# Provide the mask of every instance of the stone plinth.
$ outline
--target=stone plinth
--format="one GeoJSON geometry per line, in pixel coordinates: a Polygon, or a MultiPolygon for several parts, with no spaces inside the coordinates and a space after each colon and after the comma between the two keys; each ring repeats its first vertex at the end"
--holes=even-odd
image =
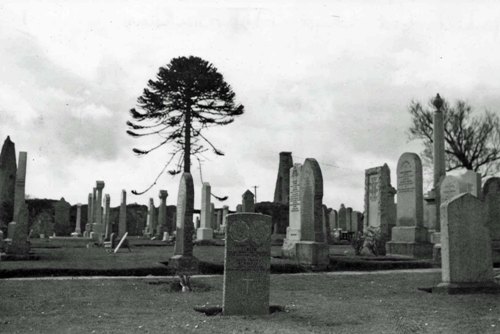
{"type": "Polygon", "coordinates": [[[397,225],[392,230],[391,237],[391,241],[386,244],[386,251],[388,255],[400,255],[418,258],[432,258],[432,253],[433,245],[428,242],[428,230],[424,227],[423,220],[423,198],[422,175],[422,166],[420,158],[417,154],[407,152],[402,155],[398,161],[397,170],[398,197],[397,206],[397,225]]]}
{"type": "Polygon", "coordinates": [[[302,266],[309,268],[313,270],[323,270],[327,268],[329,264],[329,246],[325,243],[316,242],[312,241],[301,241],[295,244],[296,249],[295,250],[297,262],[302,266]]]}
{"type": "Polygon", "coordinates": [[[252,213],[228,214],[228,222],[226,230],[226,237],[224,267],[223,294],[223,315],[264,315],[269,314],[270,276],[271,238],[271,217],[265,215],[252,213]]]}

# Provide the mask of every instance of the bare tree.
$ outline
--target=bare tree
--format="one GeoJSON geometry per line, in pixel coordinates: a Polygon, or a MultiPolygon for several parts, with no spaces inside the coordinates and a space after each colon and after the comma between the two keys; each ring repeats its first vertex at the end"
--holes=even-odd
{"type": "MultiPolygon", "coordinates": [[[[482,113],[475,113],[470,105],[459,99],[452,107],[445,99],[441,109],[444,115],[446,166],[447,171],[463,168],[481,173],[483,177],[496,174],[500,171],[500,119],[498,115],[487,110],[482,113]]],[[[425,164],[430,165],[433,159],[433,117],[434,109],[431,98],[426,108],[420,102],[412,101],[409,107],[409,111],[412,117],[412,124],[409,130],[409,140],[417,139],[423,140],[425,148],[422,154],[425,164]]]]}

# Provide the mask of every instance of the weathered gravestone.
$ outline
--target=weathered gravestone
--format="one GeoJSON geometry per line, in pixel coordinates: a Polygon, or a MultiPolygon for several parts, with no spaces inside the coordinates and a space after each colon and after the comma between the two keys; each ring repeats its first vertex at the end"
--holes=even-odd
{"type": "Polygon", "coordinates": [[[126,190],[122,190],[121,202],[120,206],[119,215],[118,236],[121,237],[127,232],[127,218],[126,197],[126,190]]]}
{"type": "Polygon", "coordinates": [[[70,211],[71,205],[62,198],[57,202],[53,204],[54,211],[54,231],[58,236],[66,235],[70,235],[72,229],[70,221],[70,211]]]}
{"type": "Polygon", "coordinates": [[[103,197],[103,189],[105,185],[104,181],[96,181],[96,192],[97,192],[94,203],[94,223],[92,227],[92,231],[95,232],[93,235],[97,240],[98,242],[102,244],[104,240],[105,228],[103,222],[103,211],[102,207],[103,197]]]}
{"type": "Polygon", "coordinates": [[[161,236],[163,236],[163,232],[167,231],[167,203],[168,191],[166,190],[160,190],[159,193],[160,205],[159,203],[157,222],[157,230],[156,235],[160,237],[161,236]]]}
{"type": "Polygon", "coordinates": [[[300,190],[300,181],[302,170],[302,165],[297,163],[290,169],[290,180],[289,203],[289,225],[286,231],[286,237],[283,246],[283,252],[285,256],[290,257],[295,256],[295,244],[299,241],[301,236],[300,231],[301,227],[300,225],[301,219],[300,190]]]}
{"type": "Polygon", "coordinates": [[[216,212],[214,203],[212,203],[210,204],[211,220],[211,226],[214,231],[218,229],[217,222],[217,212],[216,212]]]}
{"type": "Polygon", "coordinates": [[[26,180],[27,158],[27,152],[19,152],[18,162],[18,166],[16,174],[15,190],[14,199],[14,209],[13,213],[14,221],[18,222],[18,214],[22,207],[25,203],[25,184],[26,180]]]}
{"type": "Polygon", "coordinates": [[[198,272],[198,261],[193,255],[193,237],[194,227],[193,222],[194,200],[194,190],[192,174],[184,172],[181,178],[178,193],[176,223],[176,237],[174,251],[174,256],[170,258],[169,264],[175,271],[179,275],[186,275],[193,274],[198,272]]]}
{"type": "Polygon", "coordinates": [[[325,236],[325,241],[328,245],[329,244],[333,243],[333,239],[332,239],[330,222],[328,213],[328,209],[325,204],[324,206],[323,204],[323,212],[322,219],[323,229],[323,233],[325,236]]]}
{"type": "Polygon", "coordinates": [[[397,225],[392,230],[392,240],[386,244],[387,254],[408,256],[418,258],[432,258],[433,245],[428,240],[428,231],[423,224],[423,185],[422,166],[420,158],[417,154],[408,152],[401,155],[398,161],[397,170],[397,192],[398,196],[397,205],[397,225]]]}
{"type": "Polygon", "coordinates": [[[211,226],[211,219],[212,221],[211,212],[211,187],[208,182],[204,182],[202,186],[201,203],[201,211],[200,216],[201,214],[200,226],[197,230],[197,240],[209,240],[213,239],[213,230],[211,226]]]}
{"type": "Polygon", "coordinates": [[[353,232],[352,219],[352,213],[353,211],[351,207],[347,207],[346,210],[346,230],[349,232],[353,232]]]}
{"type": "Polygon", "coordinates": [[[28,210],[27,206],[24,202],[20,208],[18,212],[18,221],[15,226],[11,240],[10,244],[7,245],[6,250],[7,255],[18,257],[20,259],[24,258],[29,256],[30,246],[28,239],[28,210]]]}
{"type": "Polygon", "coordinates": [[[155,212],[154,199],[150,197],[149,202],[147,217],[146,236],[149,237],[154,236],[156,227],[155,224],[155,212]]]}
{"type": "MultiPolygon", "coordinates": [[[[283,245],[283,256],[288,257],[295,258],[299,264],[314,269],[323,269],[329,265],[329,250],[323,228],[323,206],[322,202],[323,194],[323,180],[321,170],[318,163],[315,159],[307,158],[304,163],[299,174],[299,203],[290,203],[290,227],[300,225],[300,241],[296,241],[286,239],[283,245]],[[292,204],[298,208],[299,216],[295,216],[296,212],[292,212],[292,204]],[[299,218],[299,225],[291,220],[299,218]]],[[[294,178],[292,170],[291,183],[294,178]]],[[[290,202],[292,200],[292,188],[291,190],[290,202]]]]}
{"type": "Polygon", "coordinates": [[[75,231],[71,233],[71,236],[76,237],[80,237],[81,235],[81,203],[77,203],[77,209],[75,227],[75,231]]]}
{"type": "Polygon", "coordinates": [[[251,213],[228,214],[228,222],[226,230],[223,289],[223,315],[260,315],[269,314],[270,278],[271,234],[271,217],[266,215],[251,213]]]}
{"type": "Polygon", "coordinates": [[[435,290],[453,293],[487,291],[500,292],[500,286],[494,284],[493,267],[490,234],[487,224],[486,205],[476,197],[469,193],[465,193],[452,198],[442,204],[440,209],[441,215],[441,248],[442,270],[442,281],[435,290]]]}
{"type": "Polygon", "coordinates": [[[493,254],[493,262],[500,262],[500,177],[492,177],[487,180],[484,185],[483,190],[483,196],[487,209],[487,225],[489,229],[490,234],[492,243],[493,254]]]}
{"type": "Polygon", "coordinates": [[[280,152],[279,159],[279,163],[278,174],[275,188],[274,197],[274,202],[279,203],[288,204],[289,199],[290,170],[293,166],[292,152],[280,152]]]}
{"type": "Polygon", "coordinates": [[[347,225],[347,219],[346,217],[347,213],[344,204],[341,204],[341,205],[338,212],[338,228],[343,231],[347,231],[348,230],[347,225]]]}
{"type": "Polygon", "coordinates": [[[12,238],[13,238],[17,223],[15,222],[11,222],[8,224],[7,239],[12,240],[12,238]]]}
{"type": "Polygon", "coordinates": [[[15,148],[15,144],[11,141],[9,135],[5,140],[0,155],[0,228],[4,228],[7,224],[13,220],[13,219],[15,184],[17,170],[15,148]]]}
{"type": "Polygon", "coordinates": [[[357,211],[353,211],[351,215],[351,224],[353,232],[363,232],[363,214],[357,211]]]}
{"type": "Polygon", "coordinates": [[[390,238],[391,230],[395,225],[396,217],[396,209],[394,201],[394,195],[396,194],[396,190],[391,186],[390,177],[390,169],[386,163],[382,166],[372,168],[365,170],[365,203],[364,228],[372,227],[379,228],[381,232],[385,237],[390,238]]]}
{"type": "Polygon", "coordinates": [[[111,195],[107,194],[105,196],[104,203],[103,224],[104,224],[105,234],[104,238],[105,240],[109,240],[110,235],[112,231],[111,221],[110,212],[110,196],[111,195]]]}
{"type": "Polygon", "coordinates": [[[255,212],[255,208],[254,195],[250,190],[246,190],[242,196],[242,211],[245,212],[255,212]]]}
{"type": "Polygon", "coordinates": [[[338,211],[331,208],[329,214],[330,224],[332,231],[338,229],[338,211]]]}
{"type": "Polygon", "coordinates": [[[236,208],[236,212],[240,213],[243,212],[242,209],[242,205],[241,204],[237,204],[236,208]]]}
{"type": "Polygon", "coordinates": [[[467,192],[467,186],[459,177],[448,175],[443,178],[440,187],[440,196],[441,204],[450,199],[460,194],[467,192]]]}
{"type": "Polygon", "coordinates": [[[224,232],[227,224],[227,216],[229,213],[229,207],[226,205],[224,205],[222,209],[222,229],[224,232]]]}
{"type": "Polygon", "coordinates": [[[467,170],[465,173],[460,176],[460,180],[465,184],[466,188],[466,192],[468,192],[477,197],[481,199],[482,194],[481,189],[481,174],[475,172],[471,170],[467,170]]]}

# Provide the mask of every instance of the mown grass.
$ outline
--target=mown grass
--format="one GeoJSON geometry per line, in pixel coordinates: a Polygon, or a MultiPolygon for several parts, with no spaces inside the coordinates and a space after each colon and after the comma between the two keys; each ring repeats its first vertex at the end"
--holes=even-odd
{"type": "Polygon", "coordinates": [[[222,276],[193,278],[195,291],[191,293],[173,292],[168,281],[158,279],[126,280],[2,281],[0,285],[0,333],[275,333],[498,333],[500,328],[500,298],[496,295],[439,295],[418,291],[417,287],[433,286],[440,281],[440,273],[414,273],[339,275],[330,273],[289,275],[271,275],[271,303],[285,306],[286,311],[262,317],[252,316],[238,317],[206,316],[193,310],[194,305],[220,305],[222,298],[222,276]]]}

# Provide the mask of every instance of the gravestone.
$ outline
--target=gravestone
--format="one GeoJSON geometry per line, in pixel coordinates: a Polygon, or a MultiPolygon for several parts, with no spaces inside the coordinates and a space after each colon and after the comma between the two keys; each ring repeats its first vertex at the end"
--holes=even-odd
{"type": "Polygon", "coordinates": [[[194,190],[192,174],[184,172],[181,178],[178,193],[176,223],[176,237],[174,251],[174,256],[170,258],[169,266],[173,268],[178,275],[190,275],[198,272],[198,261],[193,255],[193,237],[194,227],[193,222],[194,200],[194,190]]]}
{"type": "Polygon", "coordinates": [[[77,209],[75,226],[75,230],[72,234],[71,232],[71,236],[77,237],[81,236],[81,203],[77,203],[77,209]]]}
{"type": "Polygon", "coordinates": [[[465,184],[466,188],[466,192],[468,192],[477,197],[481,199],[482,194],[481,189],[481,174],[475,172],[471,170],[467,170],[465,173],[460,176],[460,180],[465,184]]]}
{"type": "Polygon", "coordinates": [[[357,233],[358,232],[363,232],[363,227],[362,214],[358,211],[352,211],[351,216],[351,221],[352,231],[357,233]]]}
{"type": "Polygon", "coordinates": [[[90,224],[94,225],[96,222],[96,210],[97,204],[96,206],[97,196],[97,189],[98,188],[94,187],[92,193],[92,200],[91,213],[91,217],[88,219],[90,224]]]}
{"type": "Polygon", "coordinates": [[[163,232],[168,230],[167,229],[167,203],[168,191],[166,190],[160,190],[159,193],[160,202],[158,210],[157,228],[157,232],[156,235],[159,236],[163,236],[163,232]]]}
{"type": "Polygon", "coordinates": [[[338,212],[338,228],[343,231],[347,231],[348,230],[347,225],[347,216],[346,218],[347,213],[346,209],[343,203],[341,205],[338,212]]]}
{"type": "Polygon", "coordinates": [[[443,290],[448,293],[467,292],[472,292],[491,289],[500,291],[500,287],[494,284],[493,265],[492,259],[490,234],[487,224],[486,205],[481,200],[469,193],[465,193],[454,197],[445,202],[441,206],[441,246],[442,280],[436,290],[443,290]]]}
{"type": "Polygon", "coordinates": [[[322,215],[323,223],[323,233],[325,237],[325,242],[328,244],[334,243],[333,242],[331,235],[331,229],[328,211],[328,209],[325,204],[324,206],[323,204],[323,217],[322,215]]]}
{"type": "Polygon", "coordinates": [[[110,195],[106,193],[104,201],[104,207],[103,222],[105,230],[105,234],[104,239],[108,241],[111,233],[112,226],[111,228],[110,213],[110,195]]]}
{"type": "Polygon", "coordinates": [[[241,204],[237,204],[236,208],[236,212],[239,213],[243,212],[242,211],[242,205],[241,204]]]}
{"type": "Polygon", "coordinates": [[[222,229],[224,232],[227,224],[227,216],[229,213],[229,207],[226,205],[224,205],[222,209],[222,225],[223,227],[222,229]]]}
{"type": "Polygon", "coordinates": [[[245,212],[255,212],[254,194],[249,190],[246,190],[242,196],[242,211],[245,212]]]}
{"type": "Polygon", "coordinates": [[[22,258],[29,256],[30,246],[28,239],[28,210],[27,206],[24,202],[20,208],[18,212],[18,221],[15,226],[11,240],[10,244],[7,245],[6,250],[7,254],[22,258]]]}
{"type": "Polygon", "coordinates": [[[300,191],[300,181],[302,168],[302,164],[296,163],[290,170],[290,180],[289,203],[289,225],[286,230],[286,236],[282,248],[284,257],[294,257],[296,253],[295,250],[295,244],[300,240],[301,236],[300,232],[301,226],[301,214],[300,191]]]}
{"type": "Polygon", "coordinates": [[[121,238],[127,231],[127,218],[126,197],[126,190],[122,190],[121,202],[120,204],[119,217],[118,236],[121,238]]]}
{"type": "Polygon", "coordinates": [[[18,168],[17,168],[15,185],[14,202],[14,209],[13,213],[14,221],[18,222],[18,214],[21,208],[25,203],[25,185],[26,179],[27,157],[27,152],[19,152],[18,168]]]}
{"type": "Polygon", "coordinates": [[[467,185],[458,177],[450,175],[447,175],[442,181],[440,185],[440,196],[441,204],[450,199],[460,194],[467,192],[467,185]]]}
{"type": "Polygon", "coordinates": [[[92,214],[93,213],[92,208],[93,202],[93,198],[91,193],[89,193],[88,196],[87,217],[87,221],[86,224],[91,224],[92,214]]]}
{"type": "Polygon", "coordinates": [[[347,231],[349,232],[353,232],[352,219],[352,213],[353,211],[351,207],[347,207],[346,210],[346,223],[347,231]]]}
{"type": "Polygon", "coordinates": [[[154,221],[154,202],[153,198],[150,198],[149,201],[147,216],[146,225],[146,229],[145,233],[147,237],[150,237],[154,235],[154,225],[153,227],[154,221]]]}
{"type": "Polygon", "coordinates": [[[200,226],[197,230],[197,240],[209,240],[213,239],[213,230],[211,226],[212,217],[211,214],[211,188],[210,183],[204,182],[202,186],[200,214],[201,216],[200,222],[200,226]]]}
{"type": "Polygon", "coordinates": [[[338,228],[338,211],[333,209],[329,209],[331,210],[329,214],[330,224],[332,231],[337,230],[338,228]]]}
{"type": "Polygon", "coordinates": [[[104,240],[105,228],[103,222],[103,212],[102,208],[103,196],[103,189],[105,185],[104,181],[96,181],[96,199],[94,203],[94,223],[92,229],[93,232],[95,232],[94,236],[101,245],[104,240]]]}
{"type": "Polygon", "coordinates": [[[270,282],[271,232],[271,217],[266,215],[251,213],[228,214],[228,222],[226,230],[223,288],[223,315],[262,315],[269,314],[270,282]]]}
{"type": "Polygon", "coordinates": [[[487,210],[487,225],[489,229],[492,244],[493,254],[493,258],[494,262],[500,262],[500,177],[490,177],[485,183],[483,189],[483,193],[482,197],[484,200],[487,210]]]}
{"type": "Polygon", "coordinates": [[[286,241],[283,246],[283,256],[295,258],[300,265],[315,269],[323,269],[327,267],[329,263],[329,250],[323,228],[323,205],[322,201],[323,195],[323,180],[321,170],[316,160],[311,158],[307,158],[302,166],[299,179],[300,181],[299,186],[300,238],[293,248],[293,242],[286,241]]]}
{"type": "Polygon", "coordinates": [[[54,232],[58,235],[70,235],[72,228],[70,221],[70,211],[71,205],[62,198],[57,202],[53,204],[54,211],[54,232]]]}
{"type": "Polygon", "coordinates": [[[16,161],[15,145],[11,140],[9,136],[6,137],[0,155],[0,228],[6,227],[8,223],[13,220],[14,199],[17,168],[16,161]]]}
{"type": "Polygon", "coordinates": [[[14,235],[17,224],[16,222],[10,222],[8,225],[7,235],[7,239],[12,240],[12,239],[14,235]]]}
{"type": "Polygon", "coordinates": [[[275,188],[274,197],[274,202],[276,203],[289,204],[289,194],[290,186],[289,188],[290,180],[290,170],[293,166],[292,152],[280,152],[279,159],[279,163],[278,174],[275,188]]]}
{"type": "Polygon", "coordinates": [[[393,227],[391,241],[386,244],[387,254],[394,255],[401,255],[416,258],[432,258],[433,245],[428,240],[428,231],[423,224],[423,186],[422,165],[420,157],[417,154],[406,152],[399,157],[397,168],[397,192],[398,196],[397,205],[397,226],[393,227]]]}
{"type": "Polygon", "coordinates": [[[217,230],[217,214],[216,212],[214,203],[212,203],[210,204],[211,220],[211,226],[214,231],[217,230]]]}
{"type": "Polygon", "coordinates": [[[216,217],[216,230],[222,230],[223,228],[222,209],[217,209],[216,212],[217,212],[216,217]]]}
{"type": "Polygon", "coordinates": [[[381,232],[386,238],[390,238],[391,230],[395,225],[396,217],[396,208],[394,202],[394,197],[396,190],[391,186],[390,175],[390,169],[386,163],[382,166],[376,167],[365,170],[365,203],[364,228],[372,227],[379,228],[381,232]]]}

